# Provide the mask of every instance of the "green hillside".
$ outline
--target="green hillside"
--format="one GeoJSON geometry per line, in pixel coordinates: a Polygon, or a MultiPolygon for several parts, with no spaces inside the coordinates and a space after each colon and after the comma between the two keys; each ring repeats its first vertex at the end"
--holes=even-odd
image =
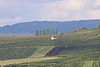
{"type": "Polygon", "coordinates": [[[37,49],[34,54],[29,57],[30,58],[38,57],[42,57],[45,56],[46,52],[47,53],[55,47],[53,46],[42,46],[38,47],[38,51],[37,49]]]}
{"type": "Polygon", "coordinates": [[[46,53],[50,51],[50,50],[54,48],[54,46],[22,46],[24,47],[21,46],[19,47],[10,47],[0,48],[0,60],[4,60],[15,59],[21,59],[28,58],[41,57],[45,56],[46,53]]]}
{"type": "MultiPolygon", "coordinates": [[[[100,31],[99,27],[98,29],[79,29],[69,33],[53,35],[37,36],[33,36],[19,37],[0,37],[0,60],[18,59],[31,58],[41,57],[52,56],[56,56],[62,58],[60,59],[48,61],[38,62],[34,63],[38,65],[36,66],[39,67],[38,64],[43,65],[45,66],[46,64],[44,63],[49,63],[55,65],[51,67],[53,67],[57,66],[57,62],[58,63],[60,64],[58,65],[63,65],[67,66],[71,64],[72,64],[72,66],[68,66],[70,67],[74,67],[73,65],[77,65],[79,64],[79,66],[75,66],[77,67],[81,67],[80,65],[81,65],[85,67],[85,65],[83,65],[83,63],[87,65],[87,66],[89,65],[84,62],[85,61],[92,61],[90,60],[100,61],[100,31]],[[57,38],[56,40],[51,40],[51,37],[53,36],[57,38]],[[82,63],[75,63],[76,62],[80,62],[78,61],[82,61],[82,63]],[[59,63],[60,61],[62,63],[59,63]]],[[[99,63],[95,63],[96,66],[99,63]]],[[[31,64],[33,64],[32,62],[31,64]]],[[[95,65],[94,67],[96,67],[95,65]]]]}
{"type": "Polygon", "coordinates": [[[0,60],[4,60],[13,59],[19,59],[26,58],[32,55],[37,49],[37,47],[8,47],[4,48],[0,48],[0,60]]]}
{"type": "MultiPolygon", "coordinates": [[[[44,54],[47,52],[47,50],[50,50],[52,46],[54,47],[54,46],[65,46],[69,48],[66,48],[66,50],[63,52],[59,54],[64,54],[64,52],[67,54],[68,52],[65,51],[69,51],[69,54],[71,52],[73,53],[74,50],[76,51],[80,50],[80,51],[85,53],[85,51],[83,51],[87,49],[89,51],[91,52],[93,48],[95,51],[99,51],[99,48],[100,48],[100,29],[85,29],[85,30],[83,29],[83,31],[82,30],[81,31],[73,32],[72,33],[67,33],[62,35],[60,33],[59,35],[54,35],[55,37],[57,37],[57,40],[51,41],[50,38],[51,38],[51,36],[53,36],[53,35],[48,35],[48,36],[31,36],[29,37],[27,36],[27,37],[0,37],[0,53],[3,53],[0,55],[0,59],[4,53],[5,54],[5,53],[9,53],[7,54],[8,56],[11,56],[9,55],[10,54],[10,52],[12,53],[16,51],[16,53],[17,53],[17,50],[19,52],[20,51],[21,52],[21,51],[24,51],[26,55],[27,52],[30,53],[30,54],[27,54],[26,58],[28,56],[31,56],[31,54],[35,52],[36,55],[37,55],[37,53],[43,54],[43,52],[44,52],[44,54]],[[51,47],[48,47],[48,46],[51,46],[51,47]],[[43,51],[42,53],[40,51],[43,51]],[[41,48],[40,46],[42,46],[41,48]],[[6,52],[7,50],[8,52],[6,52]],[[11,52],[12,50],[13,52],[11,52]],[[37,51],[37,53],[35,51],[37,51]],[[39,47],[37,48],[37,47],[39,47]],[[38,49],[39,48],[39,50],[38,49]],[[31,52],[31,51],[33,51],[31,52]],[[96,49],[96,50],[95,49],[96,49]],[[44,51],[43,50],[44,50],[44,51]],[[46,51],[46,52],[45,52],[46,51]],[[4,52],[5,52],[5,53],[4,52]]],[[[17,56],[17,54],[14,54],[15,56],[17,56]]],[[[18,56],[19,58],[20,56],[18,56]]],[[[76,53],[74,52],[74,53],[76,53]]],[[[19,55],[19,54],[18,54],[19,55]]],[[[20,54],[21,55],[21,54],[20,54]]],[[[24,54],[23,54],[24,55],[24,54]]],[[[5,55],[6,56],[6,55],[5,55]]],[[[4,56],[3,56],[4,57],[4,56]]]]}
{"type": "Polygon", "coordinates": [[[50,39],[52,35],[44,36],[33,36],[27,37],[29,36],[23,37],[0,37],[0,47],[4,47],[17,46],[63,46],[72,45],[72,46],[76,45],[74,46],[79,45],[83,46],[86,45],[92,45],[99,44],[100,43],[99,38],[100,40],[100,29],[88,29],[90,30],[82,31],[81,31],[69,33],[64,34],[63,36],[59,34],[60,35],[53,35],[57,37],[57,40],[53,41],[50,40],[50,39]]]}
{"type": "Polygon", "coordinates": [[[79,58],[70,58],[71,59],[65,58],[61,58],[63,59],[56,59],[43,61],[38,62],[24,63],[16,65],[17,64],[13,65],[9,65],[13,67],[14,66],[15,67],[19,67],[17,66],[22,67],[31,67],[29,66],[34,67],[100,67],[100,61],[89,60],[87,61],[83,61],[79,58]],[[77,59],[77,61],[75,60],[77,59]]]}

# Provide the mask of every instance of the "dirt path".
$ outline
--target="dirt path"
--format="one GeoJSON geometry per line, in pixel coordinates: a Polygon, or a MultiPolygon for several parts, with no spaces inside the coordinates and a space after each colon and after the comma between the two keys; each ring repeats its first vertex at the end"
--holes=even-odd
{"type": "Polygon", "coordinates": [[[0,65],[5,66],[5,65],[16,64],[24,63],[31,62],[33,62],[43,61],[47,60],[58,59],[58,57],[43,57],[39,58],[32,58],[24,59],[20,59],[8,60],[0,61],[0,65]]]}

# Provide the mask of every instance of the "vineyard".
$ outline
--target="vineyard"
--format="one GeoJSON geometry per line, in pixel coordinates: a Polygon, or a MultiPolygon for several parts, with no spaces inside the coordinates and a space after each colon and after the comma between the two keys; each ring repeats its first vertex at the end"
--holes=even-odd
{"type": "Polygon", "coordinates": [[[0,37],[0,62],[4,64],[6,64],[6,60],[9,61],[9,60],[13,60],[13,62],[9,63],[10,64],[3,66],[6,67],[38,67],[100,67],[100,29],[84,29],[79,30],[79,29],[72,32],[63,34],[49,35],[42,35],[34,36],[16,37],[0,37]],[[51,40],[52,35],[53,36],[57,38],[56,40],[51,40]],[[38,60],[36,59],[41,58],[41,61],[34,61],[34,59],[38,60]],[[59,57],[55,59],[54,59],[55,57],[59,57]],[[44,61],[43,58],[46,58],[44,61]],[[48,56],[49,58],[49,59],[47,58],[48,56]],[[16,62],[17,60],[17,64],[16,62]],[[18,63],[19,62],[21,63],[18,63]],[[13,63],[15,64],[12,64],[13,63]]]}
{"type": "MultiPolygon", "coordinates": [[[[17,64],[18,65],[14,64],[16,65],[3,66],[6,67],[100,67],[100,61],[92,61],[94,60],[88,61],[75,61],[77,62],[70,60],[69,61],[67,60],[62,59],[64,60],[56,60],[52,59],[54,60],[44,61],[40,61],[32,63],[33,62],[29,63],[17,64]]],[[[75,60],[75,59],[74,58],[74,60],[75,60]]]]}

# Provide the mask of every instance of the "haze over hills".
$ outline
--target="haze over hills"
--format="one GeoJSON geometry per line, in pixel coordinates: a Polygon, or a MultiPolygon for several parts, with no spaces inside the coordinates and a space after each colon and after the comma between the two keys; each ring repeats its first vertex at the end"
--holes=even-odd
{"type": "Polygon", "coordinates": [[[3,27],[0,27],[0,33],[33,33],[38,30],[47,29],[57,29],[60,33],[64,32],[62,33],[67,32],[69,32],[78,28],[82,27],[91,28],[95,28],[96,26],[96,24],[100,23],[100,20],[82,20],[78,21],[62,21],[64,22],[58,21],[37,21],[25,22],[12,25],[8,25],[3,27]]]}

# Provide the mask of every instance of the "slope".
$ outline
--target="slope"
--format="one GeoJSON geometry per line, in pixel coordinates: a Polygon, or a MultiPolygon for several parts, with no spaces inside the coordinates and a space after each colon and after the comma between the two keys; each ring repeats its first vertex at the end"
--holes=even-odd
{"type": "MultiPolygon", "coordinates": [[[[35,36],[19,37],[0,37],[0,54],[1,52],[0,57],[1,58],[0,60],[12,59],[26,58],[31,57],[36,57],[38,54],[39,58],[40,56],[44,56],[44,54],[46,54],[53,50],[53,48],[58,47],[66,47],[66,49],[56,54],[58,55],[55,56],[60,56],[75,57],[91,58],[93,58],[91,59],[96,58],[96,59],[100,58],[100,33],[100,29],[89,29],[87,30],[74,32],[68,33],[66,33],[62,35],[61,34],[55,35],[53,36],[57,37],[57,40],[52,41],[50,40],[51,36],[52,36],[54,35],[40,36],[35,36]]],[[[55,50],[58,51],[58,50],[59,49],[55,50]]]]}

